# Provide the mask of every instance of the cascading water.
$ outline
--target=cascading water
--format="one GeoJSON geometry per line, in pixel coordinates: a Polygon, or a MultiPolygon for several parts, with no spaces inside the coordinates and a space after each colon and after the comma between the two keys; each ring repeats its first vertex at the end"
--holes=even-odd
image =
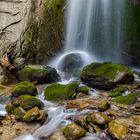
{"type": "MultiPolygon", "coordinates": [[[[55,59],[51,66],[57,68],[65,57],[70,54],[80,54],[81,60],[84,61],[83,65],[87,65],[86,64],[96,60],[98,57],[98,60],[111,61],[119,62],[120,54],[122,35],[122,18],[123,6],[123,2],[118,0],[67,0],[68,5],[66,13],[66,36],[64,46],[64,51],[59,57],[55,59]]],[[[71,115],[84,114],[86,110],[83,112],[79,112],[75,111],[71,113],[65,111],[63,106],[57,106],[48,102],[44,102],[44,99],[41,100],[49,107],[47,110],[48,114],[48,118],[45,124],[37,130],[31,135],[27,135],[16,140],[34,140],[38,139],[43,136],[47,138],[58,128],[67,124],[68,123],[67,118],[71,115]]],[[[86,137],[81,140],[99,139],[94,135],[90,134],[86,137]]]]}
{"type": "Polygon", "coordinates": [[[65,52],[75,50],[79,50],[87,52],[87,53],[92,52],[92,56],[105,61],[105,60],[114,61],[118,62],[120,57],[120,52],[122,37],[122,25],[123,5],[124,5],[122,1],[114,0],[115,1],[109,0],[68,0],[68,8],[66,16],[67,17],[66,34],[65,48],[65,52]]]}
{"type": "Polygon", "coordinates": [[[64,51],[58,58],[54,60],[53,66],[57,67],[56,66],[56,61],[58,66],[59,65],[64,57],[68,54],[74,53],[76,50],[76,54],[78,51],[80,55],[82,53],[86,54],[86,56],[84,56],[84,65],[94,61],[106,61],[121,62],[121,48],[122,44],[123,28],[123,24],[122,19],[124,7],[125,0],[123,1],[113,0],[67,0],[68,6],[66,12],[65,20],[66,28],[64,46],[64,51]]]}

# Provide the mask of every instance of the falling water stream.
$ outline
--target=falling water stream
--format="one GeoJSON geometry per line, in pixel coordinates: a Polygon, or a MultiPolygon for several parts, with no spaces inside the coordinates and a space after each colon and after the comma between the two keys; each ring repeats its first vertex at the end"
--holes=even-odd
{"type": "MultiPolygon", "coordinates": [[[[122,20],[123,4],[123,0],[67,0],[68,6],[66,12],[66,34],[63,53],[51,63],[51,66],[58,67],[61,61],[66,55],[77,52],[82,55],[82,60],[84,61],[83,66],[93,61],[101,60],[118,62],[120,58],[121,41],[122,35],[122,20]]],[[[57,105],[59,104],[49,102],[44,100],[43,93],[39,98],[43,101],[47,108],[48,117],[45,124],[38,129],[32,134],[21,136],[15,140],[37,140],[41,137],[46,137],[46,138],[56,131],[57,129],[62,127],[71,122],[67,118],[72,115],[85,114],[88,110],[81,111],[73,110],[65,110],[65,106],[57,105]]],[[[86,134],[88,135],[80,140],[97,140],[100,139],[96,137],[96,135],[86,134]]],[[[96,91],[92,92],[96,95],[96,91]]]]}

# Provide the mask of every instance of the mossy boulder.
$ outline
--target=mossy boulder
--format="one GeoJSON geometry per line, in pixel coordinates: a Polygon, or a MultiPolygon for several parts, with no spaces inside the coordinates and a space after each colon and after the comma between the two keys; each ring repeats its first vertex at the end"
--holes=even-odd
{"type": "Polygon", "coordinates": [[[11,95],[12,93],[12,97],[18,97],[22,95],[27,94],[34,96],[38,95],[37,94],[37,89],[35,85],[27,81],[22,81],[24,82],[21,82],[17,84],[13,87],[12,91],[11,95]]]}
{"type": "Polygon", "coordinates": [[[23,119],[25,122],[29,122],[33,121],[38,118],[40,114],[39,111],[38,107],[35,107],[25,113],[23,117],[23,119]]]}
{"type": "Polygon", "coordinates": [[[131,93],[125,96],[119,96],[111,100],[114,102],[126,105],[130,105],[135,103],[137,100],[137,94],[135,93],[131,93]]]}
{"type": "Polygon", "coordinates": [[[14,114],[17,120],[23,120],[23,116],[24,116],[26,112],[25,111],[22,107],[18,107],[14,110],[14,114]]]}
{"type": "Polygon", "coordinates": [[[109,95],[111,97],[115,97],[120,96],[128,89],[125,87],[120,86],[115,88],[114,88],[109,95]]]}
{"type": "Polygon", "coordinates": [[[7,104],[5,108],[7,112],[12,114],[13,113],[14,113],[15,108],[12,104],[8,103],[10,104],[7,104]]]}
{"type": "Polygon", "coordinates": [[[86,132],[83,128],[78,125],[74,123],[67,125],[64,129],[64,134],[68,140],[75,140],[80,139],[80,138],[85,136],[86,132]]]}
{"type": "Polygon", "coordinates": [[[122,64],[116,64],[109,62],[105,62],[103,63],[93,63],[83,68],[81,72],[81,77],[82,81],[90,85],[95,88],[102,89],[110,89],[116,85],[117,84],[129,84],[133,83],[134,79],[134,76],[132,70],[128,67],[122,64]]]}
{"type": "Polygon", "coordinates": [[[78,88],[78,92],[87,93],[89,92],[89,87],[87,86],[81,86],[78,88]]]}
{"type": "Polygon", "coordinates": [[[34,107],[42,108],[44,105],[42,102],[43,101],[41,101],[37,98],[33,96],[29,95],[22,95],[20,96],[13,101],[13,106],[15,107],[19,107],[19,106],[23,108],[24,110],[28,110],[34,107]]]}
{"type": "Polygon", "coordinates": [[[110,122],[110,118],[105,114],[100,112],[95,112],[91,114],[86,117],[86,120],[88,123],[93,122],[95,124],[99,125],[103,125],[103,126],[108,124],[110,122]]]}
{"type": "Polygon", "coordinates": [[[18,76],[20,81],[24,81],[37,82],[37,84],[40,84],[49,83],[61,81],[59,80],[61,79],[55,68],[49,67],[50,66],[38,65],[28,65],[23,68],[25,69],[22,69],[22,70],[18,72],[18,76]]]}
{"type": "Polygon", "coordinates": [[[66,84],[54,83],[47,86],[44,93],[45,95],[45,99],[48,100],[57,100],[55,101],[66,100],[71,99],[71,98],[77,90],[78,86],[79,86],[79,82],[73,82],[66,84]]]}
{"type": "Polygon", "coordinates": [[[128,126],[125,125],[125,124],[117,122],[117,121],[114,120],[110,122],[109,125],[109,133],[115,138],[120,139],[118,140],[123,139],[124,139],[128,132],[128,126]]]}

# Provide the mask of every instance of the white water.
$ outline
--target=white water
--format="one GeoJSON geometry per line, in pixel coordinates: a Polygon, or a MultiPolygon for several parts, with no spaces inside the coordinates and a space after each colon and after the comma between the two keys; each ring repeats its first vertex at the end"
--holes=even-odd
{"type": "MultiPolygon", "coordinates": [[[[84,63],[83,66],[93,61],[101,60],[114,61],[118,62],[120,58],[121,38],[122,36],[121,23],[122,25],[121,16],[123,2],[118,0],[67,0],[68,6],[66,13],[66,36],[64,46],[64,52],[59,56],[52,61],[50,65],[57,69],[59,65],[65,56],[72,53],[78,53],[82,55],[82,59],[84,63]]],[[[16,140],[37,140],[41,137],[46,137],[46,139],[52,134],[59,128],[60,128],[71,122],[66,118],[72,115],[84,114],[89,110],[86,110],[79,112],[76,110],[65,110],[63,106],[57,106],[59,105],[44,100],[43,95],[38,98],[40,98],[48,108],[45,109],[48,113],[48,117],[46,123],[41,127],[35,131],[32,135],[27,135],[19,138],[16,140]]],[[[80,139],[83,140],[99,140],[95,135],[88,134],[85,138],[80,139]]],[[[94,91],[91,91],[91,94],[94,95],[94,91]]]]}

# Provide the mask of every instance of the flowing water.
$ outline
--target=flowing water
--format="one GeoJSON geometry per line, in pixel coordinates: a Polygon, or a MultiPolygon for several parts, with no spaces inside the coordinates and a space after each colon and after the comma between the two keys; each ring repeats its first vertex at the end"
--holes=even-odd
{"type": "MultiPolygon", "coordinates": [[[[77,53],[81,54],[83,62],[83,66],[91,62],[91,61],[95,61],[99,60],[119,62],[121,58],[120,56],[122,40],[122,18],[123,12],[124,0],[67,0],[68,6],[66,11],[65,24],[66,27],[64,49],[63,53],[52,61],[50,65],[57,68],[65,56],[72,53],[77,53]]],[[[38,97],[44,102],[47,107],[46,110],[48,114],[48,117],[44,125],[38,129],[32,134],[26,135],[18,138],[15,140],[36,140],[42,137],[46,137],[46,139],[59,128],[60,128],[71,122],[67,118],[72,115],[77,115],[86,113],[88,110],[81,111],[73,110],[65,110],[65,105],[60,105],[46,101],[42,95],[38,97]]],[[[86,134],[88,135],[80,140],[98,140],[97,136],[93,134],[86,134]]],[[[96,90],[95,92],[92,88],[91,92],[95,97],[96,90]]]]}

